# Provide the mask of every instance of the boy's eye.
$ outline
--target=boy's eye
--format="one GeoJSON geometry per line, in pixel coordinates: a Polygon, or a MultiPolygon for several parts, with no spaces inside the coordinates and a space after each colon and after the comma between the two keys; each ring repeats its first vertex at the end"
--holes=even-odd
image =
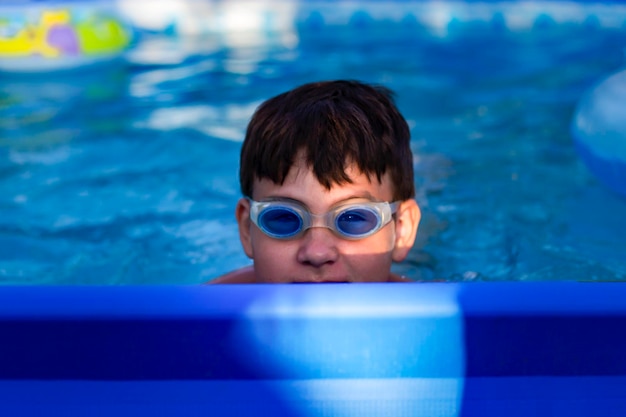
{"type": "Polygon", "coordinates": [[[302,221],[296,213],[290,210],[282,208],[267,209],[261,216],[260,221],[263,227],[275,234],[286,235],[292,234],[299,230],[302,224],[302,221]]]}
{"type": "Polygon", "coordinates": [[[348,223],[363,221],[367,221],[366,217],[361,213],[359,212],[349,212],[342,214],[340,217],[340,221],[343,222],[350,222],[348,223]]]}
{"type": "Polygon", "coordinates": [[[366,209],[352,209],[344,212],[339,215],[336,220],[336,224],[339,230],[350,235],[358,235],[367,233],[377,226],[378,222],[378,219],[374,212],[366,209]]]}

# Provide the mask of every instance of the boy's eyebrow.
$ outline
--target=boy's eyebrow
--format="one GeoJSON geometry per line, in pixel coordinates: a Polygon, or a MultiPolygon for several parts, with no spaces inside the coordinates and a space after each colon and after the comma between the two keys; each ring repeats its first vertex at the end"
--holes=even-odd
{"type": "MultiPolygon", "coordinates": [[[[347,201],[355,199],[365,199],[373,202],[378,201],[370,192],[364,191],[365,192],[350,195],[334,202],[331,205],[331,207],[339,205],[347,201]]],[[[293,198],[282,196],[270,196],[263,199],[263,201],[286,201],[298,204],[303,206],[308,209],[309,209],[308,205],[302,201],[293,198]]]]}
{"type": "Polygon", "coordinates": [[[336,205],[344,201],[346,201],[354,199],[366,199],[371,201],[375,201],[377,200],[370,192],[364,191],[364,192],[353,194],[341,199],[332,204],[336,205]]]}
{"type": "Polygon", "coordinates": [[[275,201],[286,201],[296,203],[301,205],[305,205],[302,201],[292,198],[280,196],[269,196],[265,198],[264,198],[258,201],[268,202],[275,201]]]}

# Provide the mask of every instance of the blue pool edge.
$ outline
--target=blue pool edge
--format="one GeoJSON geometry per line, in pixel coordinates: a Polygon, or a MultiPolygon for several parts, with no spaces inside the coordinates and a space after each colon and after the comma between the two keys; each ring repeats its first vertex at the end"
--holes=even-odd
{"type": "Polygon", "coordinates": [[[0,411],[7,415],[34,415],[44,407],[50,415],[110,414],[131,415],[138,413],[205,415],[243,415],[267,406],[268,415],[322,415],[321,410],[332,410],[325,415],[488,415],[587,415],[591,412],[618,416],[626,407],[626,332],[626,286],[618,283],[542,282],[538,283],[510,282],[502,283],[331,284],[299,286],[291,285],[0,287],[0,411]],[[18,399],[28,396],[38,400],[28,406],[18,399]]]}

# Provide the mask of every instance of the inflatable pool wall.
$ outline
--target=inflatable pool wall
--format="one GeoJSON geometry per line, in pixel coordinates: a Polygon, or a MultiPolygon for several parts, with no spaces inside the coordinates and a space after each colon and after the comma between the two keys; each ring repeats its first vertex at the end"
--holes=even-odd
{"type": "Polygon", "coordinates": [[[494,417],[509,416],[623,416],[626,409],[626,300],[626,286],[620,284],[563,283],[371,284],[118,287],[3,287],[0,295],[0,416],[135,416],[139,415],[232,416],[461,416],[494,417]]]}

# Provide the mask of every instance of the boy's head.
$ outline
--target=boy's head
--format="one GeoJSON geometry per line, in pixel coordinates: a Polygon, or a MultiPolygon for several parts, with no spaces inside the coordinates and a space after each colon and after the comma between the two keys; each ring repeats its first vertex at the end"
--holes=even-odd
{"type": "Polygon", "coordinates": [[[241,153],[240,182],[244,198],[239,201],[236,212],[242,244],[247,255],[253,259],[257,282],[389,281],[391,262],[403,260],[414,242],[420,212],[414,200],[413,164],[408,125],[397,109],[390,90],[353,81],[331,81],[307,84],[269,99],[258,108],[250,121],[241,153]]]}

